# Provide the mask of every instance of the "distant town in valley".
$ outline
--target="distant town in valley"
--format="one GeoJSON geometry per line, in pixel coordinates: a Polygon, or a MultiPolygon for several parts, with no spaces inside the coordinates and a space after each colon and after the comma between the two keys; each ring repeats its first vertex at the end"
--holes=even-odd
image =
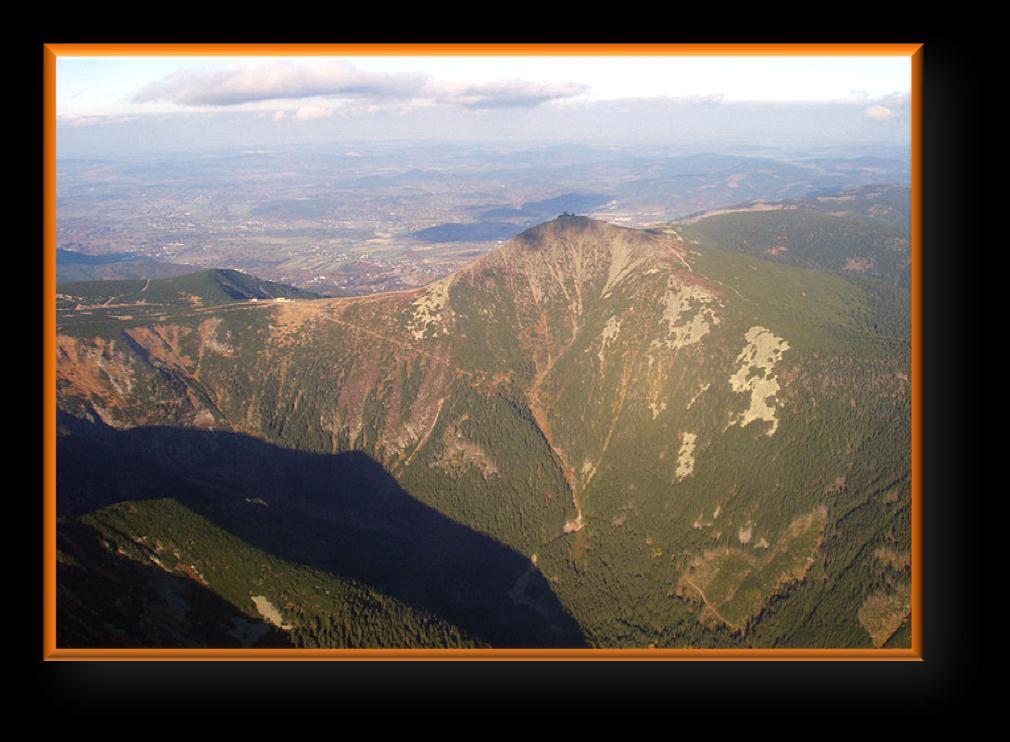
{"type": "Polygon", "coordinates": [[[166,155],[147,159],[61,160],[59,165],[58,276],[61,281],[94,278],[161,277],[207,268],[230,268],[334,297],[414,288],[450,274],[529,227],[569,210],[623,226],[646,227],[723,207],[778,201],[883,183],[908,183],[908,156],[901,148],[854,148],[846,157],[826,157],[816,151],[763,151],[760,156],[701,152],[679,154],[657,147],[528,146],[508,148],[493,144],[435,145],[353,143],[345,146],[295,148],[270,152],[223,151],[196,156],[166,155]]]}

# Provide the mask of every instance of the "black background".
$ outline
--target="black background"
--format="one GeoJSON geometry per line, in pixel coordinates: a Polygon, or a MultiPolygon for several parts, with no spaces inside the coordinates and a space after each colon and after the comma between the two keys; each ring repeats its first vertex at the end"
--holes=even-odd
{"type": "MultiPolygon", "coordinates": [[[[95,715],[176,717],[230,710],[254,722],[268,715],[327,717],[332,734],[345,734],[344,719],[366,713],[377,732],[394,716],[459,718],[483,709],[482,734],[509,720],[527,727],[527,716],[543,712],[564,725],[608,720],[624,725],[655,715],[663,735],[687,734],[687,722],[700,722],[705,734],[720,735],[725,717],[743,713],[755,734],[793,730],[807,737],[872,712],[903,723],[942,714],[965,720],[986,689],[979,672],[982,660],[1002,662],[1002,633],[989,616],[1002,585],[985,578],[991,568],[980,551],[993,510],[1006,488],[984,489],[979,475],[992,447],[974,418],[984,400],[976,392],[990,388],[987,411],[997,420],[1006,413],[994,407],[1007,395],[975,365],[984,356],[992,373],[1006,374],[995,347],[979,344],[978,329],[993,319],[981,305],[991,290],[978,279],[996,274],[994,245],[983,240],[982,226],[996,203],[983,184],[983,163],[992,169],[1001,146],[989,137],[981,113],[995,88],[983,87],[979,29],[958,30],[958,19],[941,17],[883,24],[877,7],[870,15],[843,5],[833,9],[831,27],[813,21],[807,12],[769,6],[760,21],[726,12],[702,17],[686,9],[561,8],[549,29],[541,6],[534,17],[513,6],[498,9],[511,20],[477,20],[471,7],[457,14],[445,10],[425,21],[430,26],[451,15],[469,23],[466,30],[425,29],[393,11],[367,18],[306,21],[307,5],[269,10],[270,30],[249,31],[171,9],[174,28],[139,20],[113,33],[109,20],[93,17],[84,24],[54,19],[7,45],[8,67],[26,90],[7,117],[24,125],[18,138],[9,138],[10,151],[21,155],[18,168],[5,174],[18,193],[6,217],[24,231],[5,245],[9,284],[26,292],[8,316],[22,335],[4,355],[8,384],[6,428],[29,450],[11,456],[3,470],[19,475],[7,488],[4,531],[7,543],[7,574],[20,577],[18,588],[5,587],[5,611],[16,624],[5,632],[8,675],[24,701],[11,699],[19,710],[42,705],[35,722],[76,721],[95,715]],[[398,41],[539,42],[896,42],[925,44],[924,203],[924,662],[351,662],[195,663],[173,662],[42,662],[41,424],[42,306],[42,43],[75,42],[394,42],[398,41]],[[817,714],[834,722],[830,725],[794,727],[795,719],[817,714]],[[779,25],[785,17],[808,27],[791,35],[779,25]],[[837,15],[858,20],[843,30],[837,15]],[[15,412],[9,401],[21,401],[25,409],[15,412]]],[[[104,727],[109,734],[146,734],[146,727],[104,727]]],[[[1004,332],[988,336],[1002,348],[1004,332]]]]}

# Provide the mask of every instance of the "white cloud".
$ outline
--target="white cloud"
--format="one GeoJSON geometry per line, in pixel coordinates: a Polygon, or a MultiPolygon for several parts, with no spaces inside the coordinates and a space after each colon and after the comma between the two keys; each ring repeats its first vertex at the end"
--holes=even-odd
{"type": "Polygon", "coordinates": [[[333,115],[334,109],[322,106],[309,105],[299,108],[293,115],[294,120],[299,121],[306,121],[327,118],[333,115]]]}
{"type": "Polygon", "coordinates": [[[865,108],[863,112],[867,118],[880,121],[892,119],[897,115],[895,111],[883,105],[875,105],[865,108]]]}
{"type": "Polygon", "coordinates": [[[570,98],[586,92],[590,87],[586,84],[574,82],[537,82],[522,80],[503,80],[492,82],[468,83],[429,83],[422,92],[422,96],[432,99],[436,102],[472,108],[499,108],[534,107],[550,101],[570,98]]]}
{"type": "Polygon", "coordinates": [[[907,120],[910,110],[910,93],[906,92],[893,92],[871,101],[865,101],[873,104],[863,109],[864,116],[874,121],[880,121],[897,120],[902,121],[907,120]]]}
{"type": "Polygon", "coordinates": [[[56,118],[59,124],[75,127],[81,127],[130,122],[135,118],[131,116],[115,115],[61,115],[56,118]]]}
{"type": "Polygon", "coordinates": [[[285,111],[276,111],[273,115],[272,120],[277,122],[281,121],[285,119],[287,115],[285,111]]]}
{"type": "Polygon", "coordinates": [[[322,96],[387,97],[401,98],[411,96],[425,84],[426,76],[412,73],[380,73],[363,71],[344,61],[332,61],[307,64],[274,61],[252,65],[237,65],[224,69],[209,68],[177,71],[158,81],[147,84],[130,98],[137,103],[164,101],[190,106],[229,106],[269,100],[300,99],[322,96]]]}
{"type": "Polygon", "coordinates": [[[472,108],[525,108],[538,106],[546,102],[568,99],[586,92],[590,86],[580,82],[533,81],[520,79],[456,82],[434,81],[428,74],[420,72],[384,72],[361,70],[345,60],[333,60],[322,62],[300,63],[273,61],[245,65],[237,64],[224,69],[211,67],[179,70],[146,85],[129,98],[134,103],[168,102],[176,105],[228,107],[267,101],[296,101],[317,98],[338,99],[355,104],[340,113],[353,115],[362,111],[374,113],[393,105],[410,106],[430,102],[472,108]]]}

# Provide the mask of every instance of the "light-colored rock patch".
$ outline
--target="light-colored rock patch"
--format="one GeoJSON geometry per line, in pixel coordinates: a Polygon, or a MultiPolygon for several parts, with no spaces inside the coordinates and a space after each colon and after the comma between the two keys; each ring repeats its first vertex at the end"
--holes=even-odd
{"type": "Polygon", "coordinates": [[[692,474],[694,467],[694,458],[693,454],[696,443],[696,434],[688,432],[683,432],[680,449],[678,453],[678,460],[676,472],[676,479],[679,481],[692,474]]]}
{"type": "Polygon", "coordinates": [[[752,538],[753,530],[753,524],[749,521],[745,525],[740,528],[738,532],[738,539],[741,544],[748,544],[752,538]]]}
{"type": "Polygon", "coordinates": [[[611,317],[607,322],[599,338],[600,342],[600,347],[598,352],[598,356],[601,366],[604,362],[604,354],[608,346],[612,344],[620,330],[621,320],[616,317],[611,317]]]}
{"type": "Polygon", "coordinates": [[[65,385],[61,393],[66,396],[74,396],[91,400],[97,411],[104,409],[100,404],[105,401],[114,406],[120,406],[126,396],[132,392],[134,381],[134,362],[129,355],[117,350],[113,340],[107,341],[97,337],[90,341],[57,335],[57,377],[60,384],[65,385]]]}
{"type": "MultiPolygon", "coordinates": [[[[715,522],[719,517],[721,513],[721,506],[717,505],[714,510],[710,519],[707,518],[704,512],[700,513],[692,525],[693,529],[700,529],[713,526],[715,522]]],[[[717,540],[721,536],[721,532],[717,532],[714,536],[717,540]]]]}
{"type": "Polygon", "coordinates": [[[226,330],[224,341],[218,338],[217,334],[221,321],[220,317],[202,321],[197,331],[203,348],[225,356],[232,356],[235,352],[233,347],[227,342],[230,337],[226,330]]]}
{"type": "Polygon", "coordinates": [[[619,283],[630,275],[634,274],[634,270],[648,255],[648,251],[637,250],[638,243],[629,239],[623,234],[617,234],[609,245],[610,263],[609,261],[607,280],[601,292],[601,296],[606,298],[619,283]]]}
{"type": "Polygon", "coordinates": [[[133,370],[134,364],[132,358],[123,354],[114,354],[114,341],[109,341],[107,347],[99,346],[98,351],[95,355],[95,361],[97,368],[104,372],[110,384],[118,395],[125,396],[131,393],[133,389],[133,370]]]}
{"type": "Polygon", "coordinates": [[[279,611],[265,596],[252,596],[251,598],[255,605],[258,611],[266,621],[283,630],[291,630],[293,626],[284,622],[282,614],[279,611]]]}
{"type": "Polygon", "coordinates": [[[408,326],[414,338],[419,340],[424,338],[431,323],[435,324],[434,337],[440,334],[446,334],[445,325],[446,313],[452,313],[447,308],[449,297],[449,290],[452,284],[452,276],[434,283],[419,297],[411,304],[413,311],[412,318],[408,326]]]}
{"type": "Polygon", "coordinates": [[[750,392],[750,404],[743,413],[731,416],[730,425],[739,424],[742,428],[757,420],[766,421],[772,424],[767,436],[771,436],[776,432],[778,425],[773,398],[778,392],[780,387],[773,373],[774,367],[781,359],[783,352],[789,348],[788,342],[776,336],[767,328],[755,326],[746,333],[745,338],[748,343],[735,361],[742,366],[728,379],[734,392],[750,392]]]}
{"type": "Polygon", "coordinates": [[[879,648],[885,645],[903,624],[910,614],[910,585],[902,584],[893,592],[876,591],[867,598],[857,614],[860,623],[870,636],[874,647],[879,648]]]}
{"type": "Polygon", "coordinates": [[[213,426],[215,419],[213,414],[208,408],[202,408],[195,414],[193,422],[194,426],[199,427],[208,427],[213,426]]]}
{"type": "Polygon", "coordinates": [[[567,534],[580,531],[584,526],[583,514],[579,512],[576,518],[565,523],[563,527],[563,533],[567,534]]]}
{"type": "Polygon", "coordinates": [[[881,547],[874,550],[874,556],[889,569],[899,571],[908,569],[911,564],[911,556],[909,551],[899,552],[893,549],[885,548],[881,547]]]}
{"type": "Polygon", "coordinates": [[[698,284],[687,284],[671,279],[666,293],[663,298],[663,312],[661,320],[667,323],[668,331],[666,346],[673,349],[681,348],[698,342],[710,331],[711,327],[721,322],[715,310],[719,303],[715,295],[698,284]]]}
{"type": "Polygon", "coordinates": [[[698,391],[692,397],[689,401],[687,405],[687,409],[691,408],[695,402],[700,396],[702,394],[709,389],[710,385],[708,382],[700,387],[698,391]]]}

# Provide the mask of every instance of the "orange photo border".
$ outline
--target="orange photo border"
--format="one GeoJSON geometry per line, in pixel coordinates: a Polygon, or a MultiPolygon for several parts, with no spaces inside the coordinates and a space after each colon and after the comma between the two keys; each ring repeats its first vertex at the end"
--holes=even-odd
{"type": "Polygon", "coordinates": [[[922,402],[922,152],[923,44],[907,44],[63,44],[43,44],[43,402],[43,660],[350,660],[357,661],[424,660],[453,661],[514,660],[663,660],[716,661],[735,660],[790,661],[856,660],[923,661],[922,402]],[[911,58],[911,352],[912,449],[911,464],[911,649],[61,649],[56,646],[56,199],[56,61],[58,57],[103,56],[324,56],[359,56],[902,56],[911,58]]]}

